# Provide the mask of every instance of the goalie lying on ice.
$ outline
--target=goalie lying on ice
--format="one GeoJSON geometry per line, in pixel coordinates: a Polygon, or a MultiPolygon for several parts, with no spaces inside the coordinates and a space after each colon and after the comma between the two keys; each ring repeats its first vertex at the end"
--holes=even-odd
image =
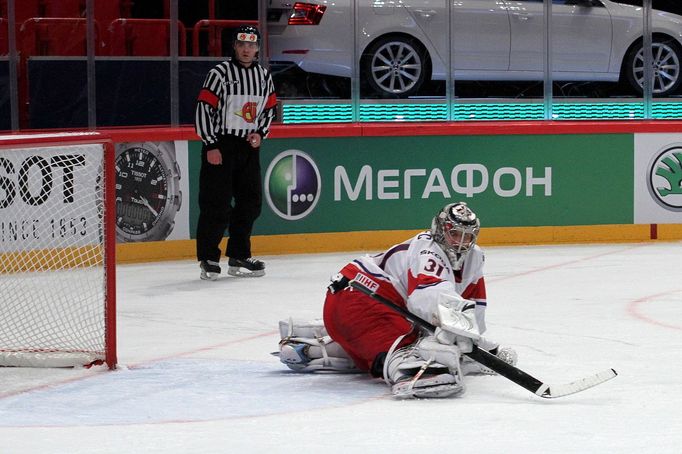
{"type": "Polygon", "coordinates": [[[476,242],[480,227],[480,220],[464,202],[447,204],[433,219],[431,228],[377,255],[360,257],[347,264],[329,285],[323,311],[323,321],[303,322],[290,320],[280,322],[280,360],[295,371],[327,371],[345,372],[368,371],[373,377],[383,377],[396,397],[447,397],[459,394],[464,390],[463,376],[470,374],[493,373],[460,354],[471,352],[474,344],[512,364],[516,364],[516,354],[511,348],[502,348],[480,336],[485,332],[486,291],[483,274],[484,254],[476,242]],[[392,301],[437,327],[435,335],[425,336],[400,314],[347,285],[352,280],[356,280],[376,293],[392,301]]]}

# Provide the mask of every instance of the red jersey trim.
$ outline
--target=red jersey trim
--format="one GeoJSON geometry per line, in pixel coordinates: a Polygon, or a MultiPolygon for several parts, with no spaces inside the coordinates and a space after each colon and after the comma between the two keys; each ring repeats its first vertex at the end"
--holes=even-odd
{"type": "Polygon", "coordinates": [[[419,273],[416,277],[408,270],[408,296],[412,294],[418,287],[426,287],[438,284],[438,283],[442,282],[442,279],[436,277],[419,273]]]}
{"type": "Polygon", "coordinates": [[[483,276],[476,282],[471,284],[466,288],[462,294],[462,297],[465,299],[479,301],[486,301],[486,291],[485,282],[483,276]]]}

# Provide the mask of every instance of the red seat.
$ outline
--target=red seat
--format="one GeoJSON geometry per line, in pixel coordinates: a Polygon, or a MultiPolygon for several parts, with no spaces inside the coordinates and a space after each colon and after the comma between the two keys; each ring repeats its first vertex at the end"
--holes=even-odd
{"type": "MultiPolygon", "coordinates": [[[[19,27],[18,40],[18,47],[23,57],[34,56],[81,56],[87,54],[86,33],[86,19],[82,18],[32,18],[27,20],[19,27]]],[[[97,23],[95,29],[97,35],[97,23]]]]}
{"type": "Polygon", "coordinates": [[[208,42],[206,51],[208,56],[223,56],[222,30],[226,29],[235,28],[241,25],[258,25],[258,21],[248,20],[232,20],[210,19],[203,19],[196,22],[192,31],[192,36],[193,56],[201,56],[200,43],[200,34],[205,28],[208,33],[208,42]]]}
{"type": "Polygon", "coordinates": [[[44,17],[61,17],[66,18],[81,17],[85,17],[85,0],[44,0],[44,7],[45,10],[44,17]]]}
{"type": "Polygon", "coordinates": [[[102,24],[110,24],[114,19],[129,17],[130,15],[130,1],[125,3],[123,9],[120,0],[100,0],[95,3],[94,16],[97,21],[102,24]]]}
{"type": "MultiPolygon", "coordinates": [[[[111,22],[107,29],[105,42],[106,54],[113,56],[170,56],[170,21],[166,19],[125,19],[121,18],[111,22]]],[[[178,55],[186,55],[186,37],[185,28],[182,22],[178,21],[178,55]]]]}
{"type": "MultiPolygon", "coordinates": [[[[15,0],[15,23],[19,24],[31,17],[37,17],[41,15],[41,6],[42,0],[15,0]]],[[[8,0],[0,0],[0,15],[4,18],[8,18],[8,0]]]]}
{"type": "Polygon", "coordinates": [[[8,34],[8,22],[6,19],[0,18],[0,56],[8,55],[9,51],[8,34]]]}
{"type": "MultiPolygon", "coordinates": [[[[29,97],[28,60],[30,56],[87,56],[87,47],[86,32],[87,28],[86,19],[82,18],[30,18],[23,22],[17,31],[17,48],[20,58],[19,71],[20,127],[24,128],[29,124],[29,116],[28,101],[29,97]]],[[[96,49],[99,48],[99,38],[98,25],[95,21],[95,35],[96,49]]]]}

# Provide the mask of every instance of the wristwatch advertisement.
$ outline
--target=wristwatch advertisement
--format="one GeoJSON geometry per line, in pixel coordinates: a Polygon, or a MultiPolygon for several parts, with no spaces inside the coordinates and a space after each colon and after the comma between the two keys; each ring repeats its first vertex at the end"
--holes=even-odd
{"type": "Polygon", "coordinates": [[[182,194],[180,188],[180,168],[177,162],[174,142],[139,142],[116,144],[115,164],[116,172],[116,230],[117,242],[163,241],[172,233],[175,223],[175,217],[182,204],[182,194]]]}

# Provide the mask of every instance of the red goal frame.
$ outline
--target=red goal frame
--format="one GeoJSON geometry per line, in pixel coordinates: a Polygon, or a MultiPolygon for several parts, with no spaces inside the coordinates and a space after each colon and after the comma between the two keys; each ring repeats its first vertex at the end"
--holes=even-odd
{"type": "Polygon", "coordinates": [[[101,144],[104,149],[103,169],[104,179],[104,261],[105,283],[104,295],[105,299],[105,330],[104,334],[105,356],[104,361],[109,369],[115,369],[117,364],[116,299],[116,236],[115,232],[116,212],[116,195],[115,148],[111,137],[101,133],[93,131],[94,132],[76,132],[0,135],[0,156],[3,149],[8,149],[22,147],[46,147],[93,144],[101,144]]]}

